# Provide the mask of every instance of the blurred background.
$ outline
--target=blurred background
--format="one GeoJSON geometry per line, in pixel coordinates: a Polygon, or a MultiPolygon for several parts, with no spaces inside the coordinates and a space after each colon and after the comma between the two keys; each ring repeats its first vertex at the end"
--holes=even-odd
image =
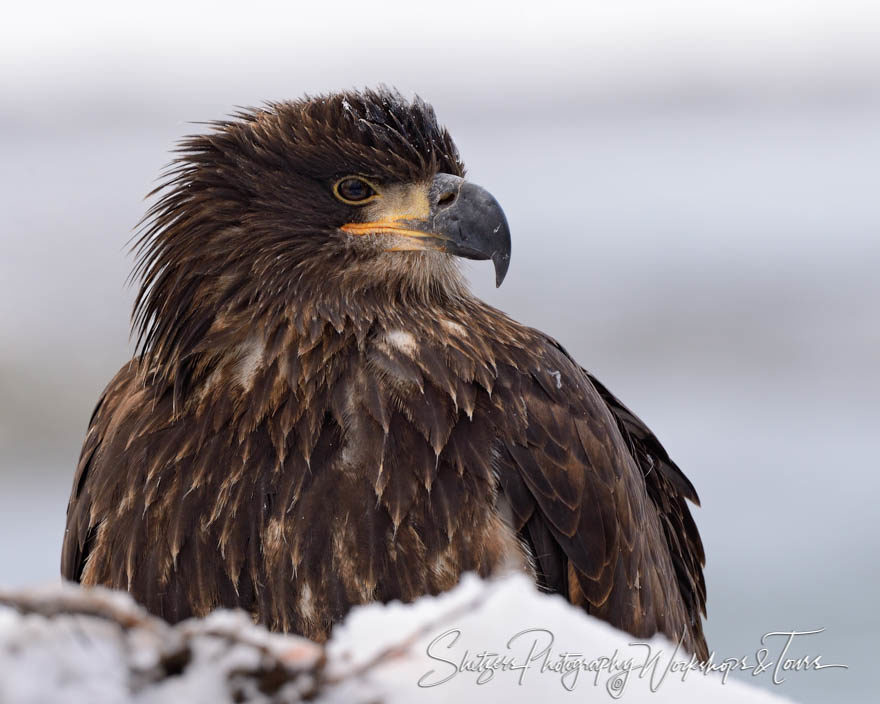
{"type": "Polygon", "coordinates": [[[875,701],[870,672],[880,617],[876,604],[880,541],[875,519],[880,480],[876,445],[880,406],[880,274],[880,6],[875,2],[653,0],[563,3],[351,3],[248,3],[26,4],[5,11],[0,36],[0,571],[0,585],[17,586],[56,580],[68,490],[89,416],[103,386],[132,353],[127,327],[134,291],[124,283],[133,262],[126,245],[175,140],[239,106],[382,82],[429,100],[458,143],[472,180],[492,190],[507,212],[514,239],[512,266],[503,288],[495,290],[490,265],[469,265],[475,292],[513,316],[550,333],[650,424],[699,490],[703,507],[695,512],[708,551],[708,642],[720,657],[753,655],[765,631],[827,628],[798,650],[851,668],[790,675],[776,691],[799,701],[875,701]]]}

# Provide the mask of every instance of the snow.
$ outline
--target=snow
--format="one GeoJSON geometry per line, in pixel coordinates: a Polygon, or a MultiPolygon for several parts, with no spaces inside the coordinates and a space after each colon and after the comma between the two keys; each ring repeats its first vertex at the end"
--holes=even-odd
{"type": "MultiPolygon", "coordinates": [[[[86,590],[70,585],[42,590],[0,594],[0,702],[7,704],[98,704],[179,702],[213,704],[313,701],[333,703],[378,702],[386,703],[503,701],[507,704],[582,700],[641,702],[712,702],[771,703],[785,700],[736,680],[691,671],[684,680],[675,672],[658,682],[675,646],[658,636],[644,644],[630,645],[635,639],[575,609],[558,596],[540,594],[525,576],[511,575],[488,583],[467,575],[457,589],[438,597],[425,597],[412,604],[374,604],[354,609],[325,647],[297,637],[269,633],[241,612],[219,611],[202,620],[189,620],[173,627],[145,613],[127,595],[100,589],[86,590]],[[608,663],[644,662],[648,647],[659,654],[652,692],[650,672],[617,670],[608,663]],[[589,662],[603,664],[597,673],[571,665],[589,662]],[[463,661],[469,669],[457,671],[463,661]]],[[[688,661],[681,653],[675,660],[688,661]]]]}
{"type": "Polygon", "coordinates": [[[18,596],[0,593],[0,602],[15,603],[17,610],[0,605],[0,702],[7,704],[101,704],[185,702],[212,704],[251,702],[298,701],[315,687],[315,678],[323,653],[321,647],[299,637],[276,635],[254,625],[244,612],[218,611],[204,619],[184,622],[173,627],[147,614],[126,595],[101,589],[86,590],[69,585],[18,596]]]}
{"type": "MultiPolygon", "coordinates": [[[[503,701],[507,704],[584,700],[616,701],[610,693],[623,679],[619,672],[571,672],[565,676],[550,669],[566,661],[594,661],[617,654],[617,662],[644,662],[648,646],[630,646],[636,639],[574,608],[559,596],[538,593],[529,578],[512,574],[500,581],[485,582],[468,575],[455,590],[439,597],[421,599],[412,604],[371,605],[355,609],[341,626],[337,627],[328,646],[328,672],[337,674],[343,682],[332,701],[344,702],[363,682],[340,674],[363,668],[363,679],[382,694],[386,703],[503,701]],[[483,671],[456,673],[452,662],[459,663],[466,654],[472,666],[483,671]],[[506,656],[506,660],[479,657],[485,652],[506,656]],[[385,652],[381,664],[365,667],[385,652]],[[546,658],[539,655],[553,639],[546,658]]],[[[689,673],[684,682],[672,672],[651,692],[649,674],[641,678],[636,670],[631,672],[618,696],[624,702],[705,702],[770,703],[788,701],[730,678],[723,684],[720,674],[689,673]]],[[[671,655],[675,645],[657,636],[648,642],[655,654],[671,655]]],[[[667,661],[661,655],[654,682],[660,678],[667,661]]],[[[689,657],[679,653],[677,659],[688,661],[689,657]]]]}

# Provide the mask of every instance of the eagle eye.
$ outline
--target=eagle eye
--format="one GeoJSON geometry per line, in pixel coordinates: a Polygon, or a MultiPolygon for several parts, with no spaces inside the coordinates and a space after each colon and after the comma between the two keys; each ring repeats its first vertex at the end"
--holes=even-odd
{"type": "Polygon", "coordinates": [[[361,205],[371,200],[378,195],[374,187],[364,179],[359,177],[348,176],[336,182],[333,189],[334,195],[340,200],[346,203],[361,205]]]}

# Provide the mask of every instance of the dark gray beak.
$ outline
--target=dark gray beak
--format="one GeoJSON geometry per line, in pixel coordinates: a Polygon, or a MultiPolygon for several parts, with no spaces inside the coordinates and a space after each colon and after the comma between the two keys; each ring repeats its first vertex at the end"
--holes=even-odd
{"type": "Polygon", "coordinates": [[[438,235],[443,249],[450,254],[476,260],[492,259],[496,276],[496,287],[501,285],[508,270],[511,252],[511,241],[509,228],[504,212],[494,197],[486,190],[457,176],[441,173],[434,178],[429,194],[430,212],[427,222],[430,234],[438,235]]]}

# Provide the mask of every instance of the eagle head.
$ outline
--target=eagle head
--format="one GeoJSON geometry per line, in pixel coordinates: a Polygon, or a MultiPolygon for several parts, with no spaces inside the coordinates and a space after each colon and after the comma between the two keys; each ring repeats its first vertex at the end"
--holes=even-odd
{"type": "Polygon", "coordinates": [[[464,179],[464,168],[450,134],[438,124],[432,107],[420,99],[406,100],[396,92],[385,90],[350,92],[266,105],[211,124],[212,131],[182,140],[165,182],[150,195],[162,194],[146,216],[137,246],[139,258],[134,275],[142,280],[133,318],[142,343],[160,356],[185,355],[187,343],[202,337],[219,313],[247,306],[253,311],[312,299],[340,297],[353,301],[379,289],[388,295],[455,289],[460,283],[454,257],[493,260],[499,286],[510,263],[510,234],[503,210],[486,190],[464,179]]]}

